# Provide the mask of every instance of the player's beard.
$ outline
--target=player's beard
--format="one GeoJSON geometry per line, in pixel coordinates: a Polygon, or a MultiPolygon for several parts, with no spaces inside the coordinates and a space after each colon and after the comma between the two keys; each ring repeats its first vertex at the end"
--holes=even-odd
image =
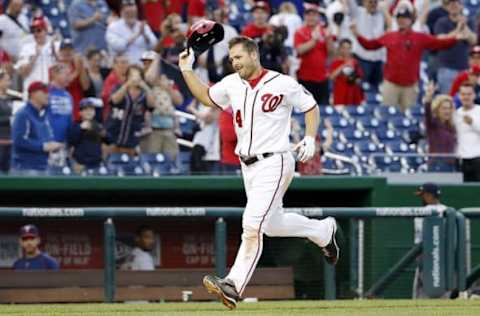
{"type": "Polygon", "coordinates": [[[243,65],[241,69],[237,70],[237,72],[241,78],[245,80],[249,80],[253,74],[255,70],[255,67],[251,65],[243,65]]]}

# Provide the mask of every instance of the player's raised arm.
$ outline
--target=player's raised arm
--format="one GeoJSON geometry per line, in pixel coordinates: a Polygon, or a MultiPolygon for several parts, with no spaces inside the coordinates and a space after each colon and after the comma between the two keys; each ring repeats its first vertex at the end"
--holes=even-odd
{"type": "Polygon", "coordinates": [[[194,97],[201,103],[207,106],[216,107],[216,106],[211,100],[208,94],[208,85],[201,81],[199,77],[195,74],[192,67],[195,60],[194,54],[191,48],[187,52],[187,49],[180,53],[179,58],[179,67],[186,83],[194,97]]]}

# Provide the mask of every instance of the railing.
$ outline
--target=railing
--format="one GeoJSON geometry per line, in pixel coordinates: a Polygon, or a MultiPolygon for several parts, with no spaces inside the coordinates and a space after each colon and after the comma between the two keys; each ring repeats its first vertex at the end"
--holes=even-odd
{"type": "MultiPolygon", "coordinates": [[[[105,288],[105,302],[113,302],[115,295],[115,269],[114,265],[115,249],[115,219],[124,218],[202,217],[216,218],[215,225],[215,269],[217,274],[221,276],[225,275],[226,269],[226,245],[227,227],[224,218],[240,218],[243,212],[243,208],[223,207],[193,207],[189,208],[171,207],[167,208],[163,207],[97,208],[0,208],[0,216],[4,218],[88,218],[104,220],[104,246],[105,266],[104,270],[105,288]]],[[[392,283],[403,269],[413,261],[422,250],[422,245],[415,245],[383,276],[366,291],[364,280],[365,242],[364,223],[365,219],[381,218],[416,217],[444,219],[440,217],[443,213],[433,209],[420,207],[401,207],[399,208],[286,208],[285,211],[301,214],[311,217],[321,217],[332,216],[351,220],[353,228],[350,232],[351,251],[350,256],[351,286],[359,298],[376,296],[382,293],[388,285],[392,283]]],[[[461,225],[456,229],[462,214],[450,209],[446,213],[445,219],[446,233],[440,237],[446,241],[446,253],[456,253],[451,258],[445,262],[446,284],[447,289],[465,289],[466,283],[465,273],[461,267],[463,263],[461,258],[465,253],[460,247],[456,247],[455,241],[464,231],[461,225]],[[455,279],[459,280],[457,285],[455,279]]],[[[328,265],[324,265],[325,299],[336,299],[335,269],[328,265]]],[[[480,215],[480,211],[473,214],[480,215]]],[[[460,242],[465,241],[460,238],[460,242]]]]}

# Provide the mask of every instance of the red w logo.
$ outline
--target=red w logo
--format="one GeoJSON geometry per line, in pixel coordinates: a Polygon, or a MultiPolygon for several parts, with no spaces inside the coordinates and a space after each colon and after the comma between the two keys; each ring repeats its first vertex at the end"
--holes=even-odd
{"type": "Polygon", "coordinates": [[[266,93],[268,94],[264,94],[261,98],[262,103],[263,101],[262,108],[263,112],[271,112],[275,111],[282,101],[284,96],[283,94],[277,95],[276,96],[266,93]]]}

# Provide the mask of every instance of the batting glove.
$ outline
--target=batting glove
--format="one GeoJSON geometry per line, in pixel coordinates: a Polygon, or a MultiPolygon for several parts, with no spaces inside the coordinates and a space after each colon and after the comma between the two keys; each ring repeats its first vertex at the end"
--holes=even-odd
{"type": "Polygon", "coordinates": [[[299,161],[303,163],[311,159],[312,159],[315,154],[315,140],[313,137],[309,136],[305,136],[303,140],[295,147],[298,151],[298,157],[299,161]]]}
{"type": "Polygon", "coordinates": [[[195,58],[193,51],[191,48],[190,48],[180,53],[179,57],[179,67],[182,72],[187,71],[192,71],[195,58]]]}

